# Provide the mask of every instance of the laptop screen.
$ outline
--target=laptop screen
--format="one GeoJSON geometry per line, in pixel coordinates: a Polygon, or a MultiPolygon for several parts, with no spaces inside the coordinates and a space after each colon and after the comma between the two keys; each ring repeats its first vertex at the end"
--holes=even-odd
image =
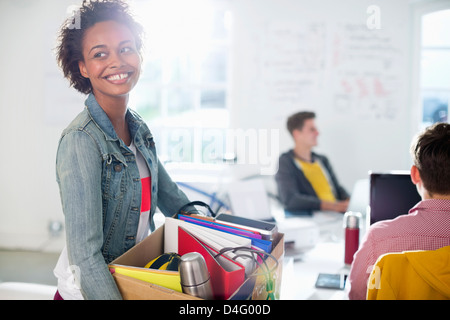
{"type": "Polygon", "coordinates": [[[421,198],[417,191],[416,186],[412,183],[409,172],[397,171],[396,172],[382,173],[370,173],[370,224],[383,220],[393,219],[400,215],[405,214],[421,200],[421,198]]]}

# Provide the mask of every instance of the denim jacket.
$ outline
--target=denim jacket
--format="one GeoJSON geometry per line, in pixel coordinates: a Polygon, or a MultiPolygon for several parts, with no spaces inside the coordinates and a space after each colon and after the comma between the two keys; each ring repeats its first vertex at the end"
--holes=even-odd
{"type": "MultiPolygon", "coordinates": [[[[120,299],[121,296],[107,267],[108,263],[121,255],[135,245],[140,214],[141,192],[140,177],[134,153],[118,137],[107,115],[96,101],[94,95],[90,94],[86,101],[86,107],[63,132],[58,147],[56,162],[56,173],[60,191],[61,200],[66,222],[66,239],[70,266],[78,266],[81,291],[85,299],[120,299]]],[[[189,200],[171,179],[157,158],[154,141],[151,133],[144,121],[133,110],[127,110],[126,119],[133,142],[146,161],[151,175],[151,196],[150,229],[154,229],[153,217],[157,205],[165,216],[171,216],[189,200]]]]}

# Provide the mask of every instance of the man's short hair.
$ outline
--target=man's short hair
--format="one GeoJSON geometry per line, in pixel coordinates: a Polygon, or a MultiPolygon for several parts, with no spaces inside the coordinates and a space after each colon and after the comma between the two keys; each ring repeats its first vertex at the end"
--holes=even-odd
{"type": "Polygon", "coordinates": [[[436,123],[428,128],[414,139],[411,148],[411,154],[413,159],[414,165],[418,168],[423,185],[430,195],[436,194],[445,195],[450,194],[450,124],[446,123],[436,123]]]}
{"type": "Polygon", "coordinates": [[[316,118],[315,117],[315,113],[314,112],[306,111],[302,111],[294,114],[289,117],[287,121],[287,127],[288,131],[292,134],[293,130],[298,129],[298,130],[302,130],[305,120],[312,119],[316,118]]]}

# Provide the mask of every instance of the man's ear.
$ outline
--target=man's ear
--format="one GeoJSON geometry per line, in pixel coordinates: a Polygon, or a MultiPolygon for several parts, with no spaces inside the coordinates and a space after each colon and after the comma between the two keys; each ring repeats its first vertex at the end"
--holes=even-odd
{"type": "Polygon", "coordinates": [[[84,61],[81,61],[81,59],[78,63],[80,72],[83,77],[88,78],[89,78],[86,67],[84,61]]]}
{"type": "Polygon", "coordinates": [[[297,141],[298,137],[301,135],[301,131],[298,129],[293,129],[292,134],[294,141],[297,141]]]}
{"type": "Polygon", "coordinates": [[[416,185],[421,182],[421,179],[420,174],[418,169],[414,164],[411,168],[411,178],[412,182],[416,185]]]}

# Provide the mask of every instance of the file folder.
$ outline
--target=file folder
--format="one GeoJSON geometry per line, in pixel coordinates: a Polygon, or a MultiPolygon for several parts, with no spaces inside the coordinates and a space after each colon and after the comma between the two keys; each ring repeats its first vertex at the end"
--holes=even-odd
{"type": "Polygon", "coordinates": [[[178,216],[180,220],[215,230],[219,230],[226,233],[232,234],[252,240],[251,241],[252,245],[268,253],[270,253],[272,249],[272,242],[269,240],[264,240],[260,234],[256,232],[247,230],[244,228],[240,228],[228,226],[215,221],[197,218],[191,216],[187,216],[179,214],[178,216]]]}
{"type": "MultiPolygon", "coordinates": [[[[206,243],[217,252],[225,248],[245,247],[252,248],[252,241],[249,239],[217,230],[208,228],[188,222],[168,217],[166,219],[164,237],[164,252],[175,252],[179,253],[178,244],[178,227],[181,226],[187,231],[192,234],[194,234],[199,241],[206,243]]],[[[226,253],[227,257],[234,260],[245,268],[246,272],[246,275],[251,274],[256,266],[254,261],[251,258],[243,256],[238,256],[233,252],[226,253]]]]}
{"type": "Polygon", "coordinates": [[[131,266],[117,265],[109,266],[110,272],[120,274],[164,287],[180,292],[182,292],[180,281],[180,276],[178,271],[157,270],[145,268],[140,268],[131,266]]]}
{"type": "Polygon", "coordinates": [[[250,239],[249,239],[232,234],[224,233],[221,231],[208,228],[188,222],[177,219],[166,217],[164,227],[165,230],[164,235],[164,252],[178,252],[178,226],[182,226],[186,230],[191,233],[195,233],[198,238],[207,239],[215,242],[218,246],[215,250],[219,250],[225,247],[236,247],[240,246],[251,247],[252,243],[250,239]]]}
{"type": "Polygon", "coordinates": [[[191,252],[198,252],[204,257],[210,275],[214,298],[222,300],[227,299],[240,287],[245,280],[245,270],[243,266],[223,255],[215,257],[218,252],[211,248],[207,244],[202,242],[193,235],[181,227],[178,227],[178,246],[179,254],[182,255],[191,252]]]}
{"type": "Polygon", "coordinates": [[[248,237],[254,239],[262,239],[262,237],[259,233],[239,228],[228,226],[217,222],[194,218],[189,216],[181,215],[179,215],[179,219],[185,221],[186,221],[206,227],[216,229],[225,232],[248,237]]]}

